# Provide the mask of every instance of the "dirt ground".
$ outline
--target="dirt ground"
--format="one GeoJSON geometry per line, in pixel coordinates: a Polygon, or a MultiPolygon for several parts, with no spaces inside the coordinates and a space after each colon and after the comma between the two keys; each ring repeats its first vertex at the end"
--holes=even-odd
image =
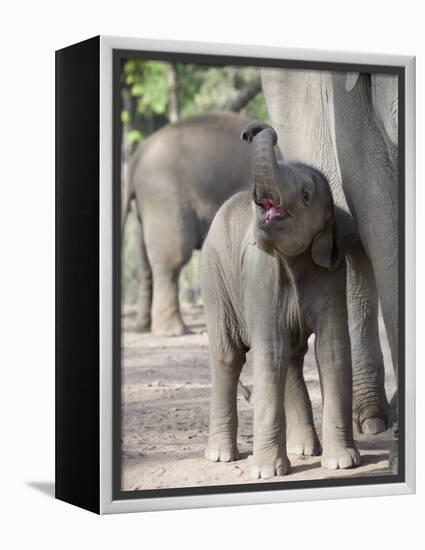
{"type": "MultiPolygon", "coordinates": [[[[202,456],[207,442],[209,409],[210,379],[208,349],[208,338],[201,308],[184,309],[184,319],[194,333],[176,338],[159,337],[131,332],[131,328],[135,315],[134,307],[127,306],[124,313],[122,392],[122,490],[136,490],[248,483],[253,482],[250,476],[253,439],[252,430],[253,408],[240,393],[238,397],[239,426],[238,443],[242,458],[232,463],[210,463],[202,456]]],[[[367,436],[356,433],[355,438],[362,457],[362,465],[356,469],[329,471],[320,467],[320,457],[300,457],[289,455],[292,467],[290,475],[275,478],[269,482],[390,474],[387,468],[390,431],[374,436],[367,436]]],[[[304,373],[313,407],[315,422],[320,438],[321,432],[321,398],[317,370],[311,345],[305,363],[304,373]]],[[[386,387],[388,398],[392,396],[395,387],[388,346],[382,326],[381,338],[386,368],[386,387]]],[[[252,370],[249,357],[241,376],[243,383],[251,387],[252,370]]]]}

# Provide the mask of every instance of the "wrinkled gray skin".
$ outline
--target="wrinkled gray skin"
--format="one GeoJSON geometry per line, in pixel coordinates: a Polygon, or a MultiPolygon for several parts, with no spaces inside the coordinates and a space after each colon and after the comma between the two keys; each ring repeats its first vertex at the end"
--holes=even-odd
{"type": "Polygon", "coordinates": [[[365,433],[376,433],[384,430],[388,424],[388,408],[384,388],[384,366],[379,342],[377,316],[379,295],[394,366],[397,372],[397,322],[398,316],[397,271],[398,242],[397,157],[398,105],[397,78],[389,75],[360,75],[356,73],[263,69],[262,74],[263,88],[270,116],[279,137],[280,148],[286,160],[307,163],[321,171],[328,178],[336,205],[353,216],[353,223],[362,245],[347,253],[348,273],[348,305],[352,346],[354,407],[359,429],[365,433]]]}
{"type": "Polygon", "coordinates": [[[200,249],[216,212],[226,199],[248,184],[250,171],[250,151],[239,139],[241,130],[248,122],[247,118],[234,113],[224,112],[196,116],[168,125],[154,134],[137,149],[129,168],[129,187],[123,201],[123,224],[131,197],[136,196],[137,209],[142,228],[141,233],[142,267],[137,325],[139,331],[151,331],[158,335],[177,336],[187,331],[180,314],[178,294],[178,280],[181,269],[190,258],[194,249],[200,249]]]}
{"type": "Polygon", "coordinates": [[[276,161],[274,147],[277,138],[273,129],[262,123],[250,123],[241,135],[245,141],[252,142],[254,192],[242,192],[229,199],[217,213],[203,247],[201,261],[201,282],[209,335],[212,376],[212,387],[209,438],[206,456],[210,461],[230,461],[238,458],[236,396],[238,380],[248,349],[253,353],[254,383],[254,430],[253,477],[267,478],[288,473],[290,466],[286,451],[309,455],[321,454],[320,444],[314,428],[311,406],[302,373],[302,366],[309,335],[315,333],[315,352],[320,374],[323,400],[323,441],[322,466],[332,469],[353,467],[361,462],[353,440],[352,425],[352,372],[346,301],[346,266],[337,241],[335,209],[327,182],[319,172],[303,165],[276,161]]]}

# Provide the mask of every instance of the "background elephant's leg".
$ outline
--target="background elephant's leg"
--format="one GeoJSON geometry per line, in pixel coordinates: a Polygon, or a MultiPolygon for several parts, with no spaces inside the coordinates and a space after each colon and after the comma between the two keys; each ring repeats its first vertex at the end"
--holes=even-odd
{"type": "Polygon", "coordinates": [[[152,269],[153,273],[153,292],[152,315],[152,331],[154,334],[168,336],[178,336],[187,333],[188,331],[182,320],[179,304],[179,294],[178,284],[179,276],[182,265],[172,265],[153,261],[152,269]]]}
{"type": "Polygon", "coordinates": [[[386,429],[388,418],[388,405],[384,385],[385,371],[379,336],[378,315],[378,295],[372,266],[361,245],[351,248],[347,255],[347,289],[348,313],[352,356],[353,378],[353,419],[362,433],[373,434],[380,433],[386,429]]]}
{"type": "Polygon", "coordinates": [[[141,332],[147,332],[151,330],[151,319],[152,297],[152,269],[147,255],[143,231],[143,224],[141,221],[137,229],[138,235],[138,240],[140,244],[141,264],[137,310],[137,315],[136,319],[135,330],[141,332]]]}
{"type": "Polygon", "coordinates": [[[303,376],[303,368],[304,352],[292,358],[294,359],[289,363],[285,387],[284,407],[285,411],[287,442],[287,449],[288,453],[299,455],[314,456],[321,454],[321,446],[314,425],[311,403],[303,376]]]}
{"type": "Polygon", "coordinates": [[[157,335],[172,336],[177,336],[187,333],[188,331],[182,320],[179,301],[179,276],[182,268],[190,258],[198,239],[195,224],[191,216],[191,212],[186,210],[176,201],[175,206],[169,212],[164,210],[165,199],[159,197],[158,202],[151,202],[149,207],[145,206],[142,212],[142,217],[146,249],[149,262],[151,266],[153,282],[152,319],[152,332],[157,335]]]}

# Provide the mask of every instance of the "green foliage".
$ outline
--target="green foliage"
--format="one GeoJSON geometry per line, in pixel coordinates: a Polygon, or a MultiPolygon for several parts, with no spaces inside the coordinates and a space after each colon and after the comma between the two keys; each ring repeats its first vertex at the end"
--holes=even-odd
{"type": "MultiPolygon", "coordinates": [[[[122,80],[134,101],[132,112],[127,108],[123,109],[121,116],[122,123],[129,126],[132,131],[128,131],[127,138],[130,145],[142,139],[146,135],[169,121],[168,113],[172,91],[170,84],[170,64],[166,62],[129,59],[124,62],[122,80]],[[158,116],[162,118],[155,123],[151,122],[158,116]]],[[[225,109],[240,90],[259,77],[260,70],[256,67],[222,66],[211,66],[199,64],[187,64],[179,63],[175,65],[177,81],[176,95],[179,108],[179,117],[186,117],[211,111],[225,109]]],[[[268,120],[263,94],[261,93],[251,100],[242,112],[250,117],[264,120],[268,120]]]]}
{"type": "Polygon", "coordinates": [[[127,137],[129,144],[131,144],[136,143],[142,139],[143,135],[139,130],[132,130],[128,133],[127,137]]]}
{"type": "Polygon", "coordinates": [[[166,63],[162,62],[148,61],[137,59],[129,60],[124,63],[124,76],[126,85],[130,88],[131,95],[137,97],[137,110],[138,114],[149,113],[161,114],[165,112],[167,108],[169,99],[169,92],[167,80],[167,72],[166,63]]]}

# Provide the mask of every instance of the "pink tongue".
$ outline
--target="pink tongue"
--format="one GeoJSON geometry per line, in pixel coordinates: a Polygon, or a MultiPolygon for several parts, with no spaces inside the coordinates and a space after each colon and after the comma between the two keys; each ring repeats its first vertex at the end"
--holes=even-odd
{"type": "Polygon", "coordinates": [[[280,216],[286,214],[286,212],[283,208],[279,207],[273,205],[273,202],[269,199],[264,199],[258,204],[261,204],[266,210],[266,215],[265,219],[268,223],[273,217],[280,216]]]}
{"type": "Polygon", "coordinates": [[[268,211],[268,218],[271,218],[278,215],[282,215],[283,213],[283,211],[281,209],[274,206],[272,206],[268,211]]]}
{"type": "Polygon", "coordinates": [[[268,222],[274,218],[274,217],[279,216],[284,214],[284,211],[280,208],[273,206],[271,208],[267,210],[266,217],[266,222],[268,222]]]}

